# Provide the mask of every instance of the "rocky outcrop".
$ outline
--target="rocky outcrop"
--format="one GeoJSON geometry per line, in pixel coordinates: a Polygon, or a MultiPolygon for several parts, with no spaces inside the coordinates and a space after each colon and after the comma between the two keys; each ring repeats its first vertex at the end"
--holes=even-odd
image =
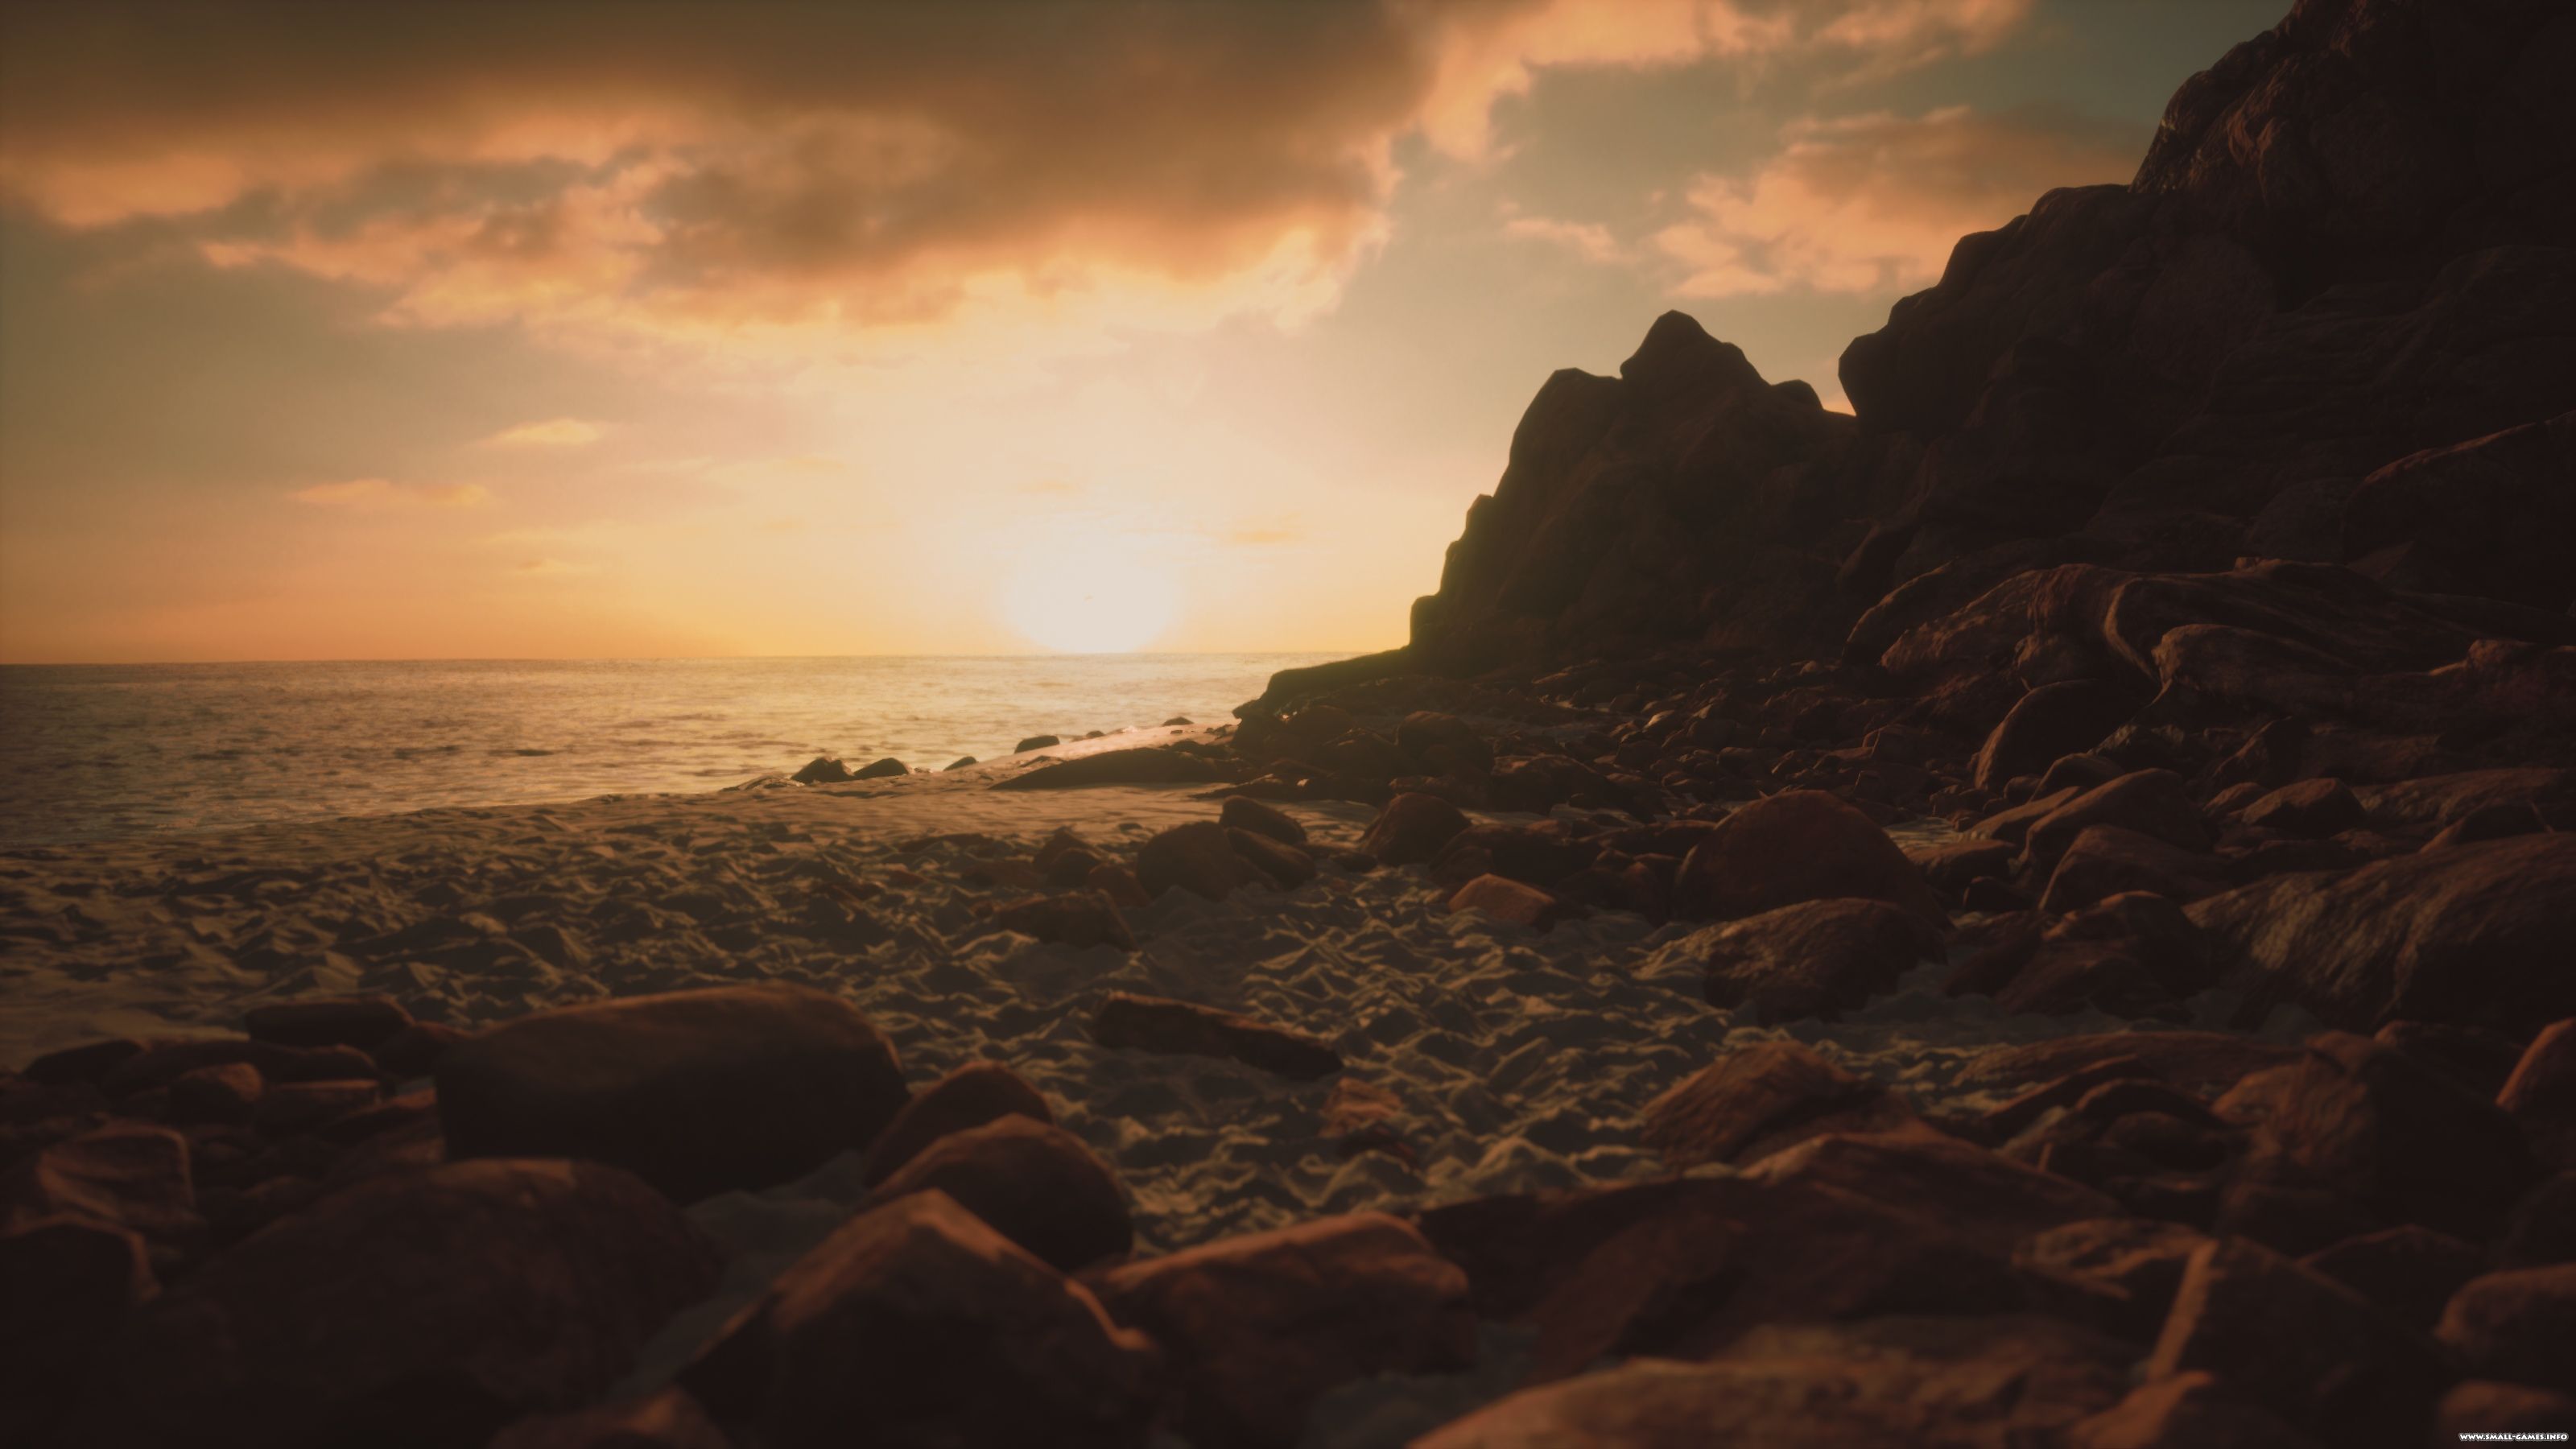
{"type": "Polygon", "coordinates": [[[2132,182],[2055,190],[1995,230],[1961,238],[1937,284],[1896,304],[1884,328],[1851,342],[1839,365],[1852,416],[1824,411],[1804,384],[1767,382],[1740,353],[1678,313],[1659,318],[1615,378],[1559,371],[1529,404],[1494,492],[1473,502],[1435,593],[1416,603],[1408,650],[1279,681],[1283,699],[1407,670],[1455,674],[1674,643],[1820,656],[1851,633],[1855,658],[1877,659],[1904,617],[1937,614],[2027,571],[2088,562],[2144,572],[2223,570],[2247,556],[2347,566],[2397,589],[2563,610],[2576,590],[2560,561],[2576,544],[2576,363],[2576,122],[2554,77],[2576,51],[2576,18],[2545,0],[2312,0],[2182,85],[2132,182]]]}

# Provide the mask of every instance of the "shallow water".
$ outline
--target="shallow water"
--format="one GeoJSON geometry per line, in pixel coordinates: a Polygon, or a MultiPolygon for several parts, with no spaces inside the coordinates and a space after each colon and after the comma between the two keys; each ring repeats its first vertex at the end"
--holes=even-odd
{"type": "Polygon", "coordinates": [[[0,845],[49,844],[437,807],[569,800],[611,793],[705,790],[836,753],[856,765],[889,755],[934,770],[962,756],[998,757],[1023,737],[1156,724],[1171,716],[1222,722],[1275,671],[1331,656],[1138,654],[1113,656],[291,663],[0,667],[0,845]]]}

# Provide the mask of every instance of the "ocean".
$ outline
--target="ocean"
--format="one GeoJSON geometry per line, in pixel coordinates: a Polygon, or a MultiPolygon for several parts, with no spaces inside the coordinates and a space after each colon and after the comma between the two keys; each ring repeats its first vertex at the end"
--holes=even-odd
{"type": "Polygon", "coordinates": [[[837,753],[854,767],[888,755],[935,770],[962,756],[999,757],[1025,736],[1081,734],[1182,718],[1222,723],[1276,671],[1337,656],[1139,654],[1106,656],[270,663],[0,667],[0,846],[23,847],[151,834],[215,831],[273,821],[392,813],[435,807],[574,800],[608,794],[710,790],[837,753]]]}

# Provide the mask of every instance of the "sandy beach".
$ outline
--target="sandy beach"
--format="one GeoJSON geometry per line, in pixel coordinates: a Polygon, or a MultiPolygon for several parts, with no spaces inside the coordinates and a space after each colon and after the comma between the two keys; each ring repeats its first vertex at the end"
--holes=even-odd
{"type": "MultiPolygon", "coordinates": [[[[976,1059],[1006,1062],[1062,1105],[1063,1119],[1133,1187],[1141,1243],[1166,1249],[1331,1212],[1640,1177],[1660,1170],[1636,1132],[1644,1105],[1721,1054],[1790,1036],[1934,1109],[1990,1106],[1995,1089],[1957,1086],[1958,1067],[1988,1046],[2129,1024],[2109,1015],[2008,1017],[1985,999],[1941,996],[1938,964],[1841,1022],[1758,1027],[1702,999],[1700,927],[1608,912],[1545,932],[1446,907],[1447,893],[1415,872],[1330,870],[1297,890],[1243,889],[1218,902],[1175,891],[1128,915],[1139,949],[1051,944],[1005,929],[974,908],[1029,894],[1030,881],[1007,871],[1061,828],[1125,855],[1163,828],[1214,817],[1217,804],[1187,785],[1000,793],[989,786],[1033,764],[1180,734],[1134,731],[943,776],[415,814],[14,852],[0,858],[0,931],[8,941],[0,1063],[103,1037],[166,1038],[233,1034],[250,1008],[307,996],[384,995],[425,1020],[469,1028],[602,998],[769,980],[807,984],[850,999],[893,1040],[916,1086],[976,1059]],[[1084,1031],[1090,1006],[1111,990],[1179,998],[1277,1023],[1330,1041],[1357,1075],[1393,1093],[1413,1166],[1380,1152],[1340,1159],[1321,1125],[1329,1084],[1296,1085],[1240,1063],[1102,1049],[1084,1031]]],[[[1352,846],[1374,811],[1349,801],[1287,806],[1325,851],[1352,846]]],[[[1941,838],[1950,827],[1934,819],[1896,837],[1941,838]]]]}

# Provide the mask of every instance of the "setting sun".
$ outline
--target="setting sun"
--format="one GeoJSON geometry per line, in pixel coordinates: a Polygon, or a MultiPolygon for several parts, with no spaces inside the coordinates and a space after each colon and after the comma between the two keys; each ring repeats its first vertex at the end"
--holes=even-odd
{"type": "Polygon", "coordinates": [[[1087,654],[1126,653],[1149,647],[1174,624],[1180,609],[1180,589],[1170,573],[1156,565],[1095,541],[1057,557],[1037,561],[1014,570],[1000,602],[1002,617],[1013,630],[1052,652],[1087,654]]]}

